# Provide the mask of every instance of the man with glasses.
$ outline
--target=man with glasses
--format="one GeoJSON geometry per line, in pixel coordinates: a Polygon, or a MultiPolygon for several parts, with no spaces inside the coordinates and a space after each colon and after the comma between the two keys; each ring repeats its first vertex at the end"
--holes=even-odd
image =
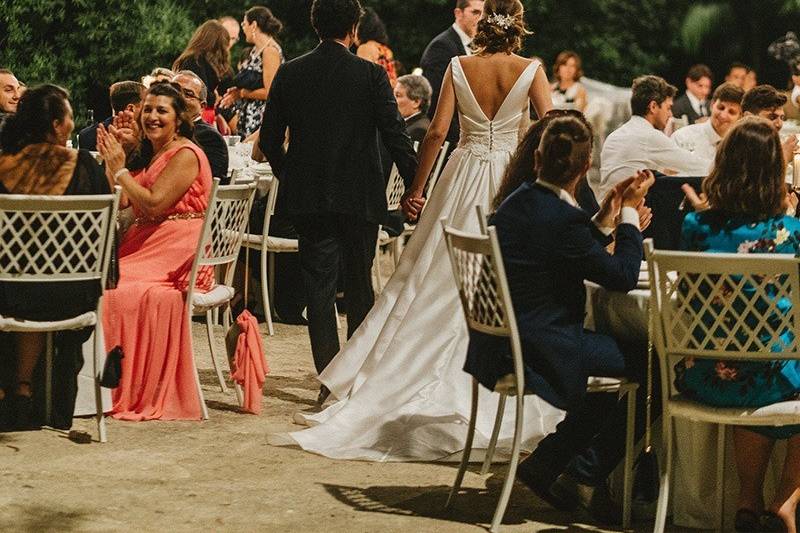
{"type": "Polygon", "coordinates": [[[222,183],[226,183],[228,178],[228,151],[226,143],[221,134],[213,127],[202,121],[202,111],[207,99],[207,89],[203,81],[193,71],[183,70],[176,73],[172,80],[173,84],[179,86],[186,101],[188,110],[192,117],[194,126],[194,141],[205,153],[209,161],[213,176],[220,178],[222,183]]]}

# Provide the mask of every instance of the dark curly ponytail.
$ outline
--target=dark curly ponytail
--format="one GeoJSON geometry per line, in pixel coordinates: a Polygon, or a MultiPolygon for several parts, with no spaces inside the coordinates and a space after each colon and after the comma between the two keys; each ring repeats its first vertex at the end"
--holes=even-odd
{"type": "Polygon", "coordinates": [[[476,54],[489,54],[502,52],[507,53],[515,53],[522,48],[524,37],[531,34],[526,27],[524,19],[524,9],[520,0],[487,0],[484,5],[484,14],[477,26],[477,32],[471,44],[472,48],[476,54]]]}
{"type": "Polygon", "coordinates": [[[568,116],[553,120],[548,126],[544,133],[536,155],[536,165],[539,178],[556,185],[562,186],[568,184],[586,168],[591,159],[592,145],[592,133],[578,118],[568,116]]]}

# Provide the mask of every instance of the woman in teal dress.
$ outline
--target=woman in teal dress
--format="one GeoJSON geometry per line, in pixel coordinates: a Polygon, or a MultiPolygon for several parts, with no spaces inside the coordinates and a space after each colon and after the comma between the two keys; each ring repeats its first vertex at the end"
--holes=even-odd
{"type": "MultiPolygon", "coordinates": [[[[685,250],[717,253],[772,253],[800,255],[800,221],[785,214],[789,203],[785,183],[785,163],[778,134],[767,120],[749,117],[736,125],[723,140],[718,150],[713,171],[703,182],[703,191],[707,199],[709,209],[687,215],[682,228],[682,243],[685,250]]],[[[800,492],[800,425],[780,427],[735,427],[734,432],[735,456],[741,486],[736,521],[736,531],[787,531],[796,533],[796,515],[800,492]],[[763,482],[775,439],[788,439],[787,452],[779,488],[771,504],[765,507],[763,496],[763,482]]],[[[740,362],[715,361],[706,359],[687,359],[676,365],[676,386],[680,391],[702,403],[723,407],[757,407],[800,398],[800,361],[740,362]]],[[[783,297],[775,307],[784,313],[792,303],[783,297]]],[[[787,330],[782,336],[787,342],[792,340],[793,332],[787,330]]],[[[745,297],[754,288],[745,286],[742,292],[745,297]]]]}

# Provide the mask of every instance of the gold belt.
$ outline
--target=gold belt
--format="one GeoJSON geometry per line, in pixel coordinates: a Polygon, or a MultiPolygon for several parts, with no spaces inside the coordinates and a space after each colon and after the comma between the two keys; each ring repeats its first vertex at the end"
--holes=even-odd
{"type": "Polygon", "coordinates": [[[165,221],[172,220],[180,220],[201,219],[205,217],[205,213],[199,212],[187,212],[185,213],[178,213],[170,215],[164,215],[152,217],[146,216],[137,217],[134,221],[134,224],[139,225],[146,225],[159,224],[165,221]]]}

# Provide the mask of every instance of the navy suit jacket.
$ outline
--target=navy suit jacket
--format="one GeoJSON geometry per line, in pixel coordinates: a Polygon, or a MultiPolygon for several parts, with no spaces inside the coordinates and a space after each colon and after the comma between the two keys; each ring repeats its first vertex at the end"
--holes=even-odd
{"type": "MultiPolygon", "coordinates": [[[[426,47],[420,60],[420,66],[423,70],[423,75],[430,83],[433,91],[428,115],[431,119],[434,117],[445,73],[453,57],[466,55],[466,51],[458,33],[451,27],[435,37],[426,47]]],[[[454,149],[458,143],[460,132],[457,113],[454,113],[446,140],[450,142],[450,152],[454,149]]]]}
{"type": "MultiPolygon", "coordinates": [[[[612,240],[600,232],[585,211],[568,204],[551,191],[539,185],[526,183],[506,199],[492,218],[491,223],[496,227],[523,349],[526,388],[557,407],[569,410],[579,405],[585,395],[588,375],[586,357],[590,350],[597,351],[597,343],[619,355],[619,351],[612,339],[584,330],[586,292],[584,281],[589,280],[612,290],[627,291],[636,287],[643,252],[641,232],[631,224],[620,224],[617,229],[615,251],[612,256],[604,249],[612,240]]],[[[498,378],[514,371],[508,341],[472,331],[465,369],[492,390],[498,378]]]]}
{"type": "MultiPolygon", "coordinates": [[[[98,124],[96,123],[81,130],[78,135],[78,145],[80,149],[91,151],[97,151],[96,143],[98,124]]],[[[113,121],[113,115],[102,122],[102,123],[107,130],[113,121]]]]}

